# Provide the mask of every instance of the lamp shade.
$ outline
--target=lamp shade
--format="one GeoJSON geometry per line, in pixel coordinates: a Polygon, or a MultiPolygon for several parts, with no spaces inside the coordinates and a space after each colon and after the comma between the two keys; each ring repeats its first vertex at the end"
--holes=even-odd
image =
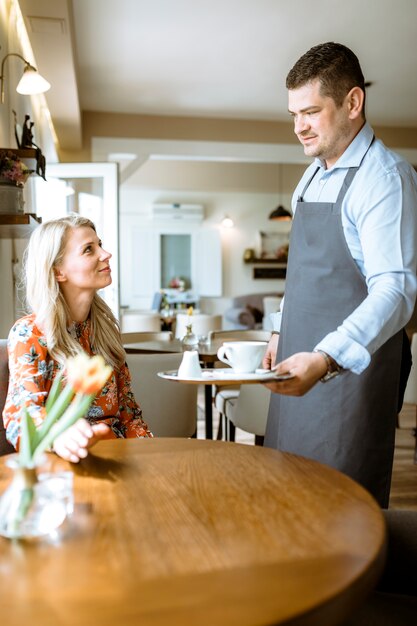
{"type": "Polygon", "coordinates": [[[225,215],[223,218],[221,223],[222,227],[227,228],[233,228],[234,226],[234,222],[229,216],[225,215]]]}
{"type": "Polygon", "coordinates": [[[49,82],[40,75],[34,67],[30,65],[26,65],[23,75],[18,84],[16,88],[17,92],[24,95],[29,95],[43,93],[49,90],[51,86],[49,82]]]}
{"type": "Polygon", "coordinates": [[[288,221],[292,219],[292,214],[281,205],[280,205],[272,211],[269,216],[269,219],[272,220],[288,221]]]}

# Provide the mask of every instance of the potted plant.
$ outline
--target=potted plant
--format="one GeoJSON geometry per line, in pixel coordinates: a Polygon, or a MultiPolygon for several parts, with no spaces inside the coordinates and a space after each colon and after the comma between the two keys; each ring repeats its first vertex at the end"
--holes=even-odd
{"type": "Polygon", "coordinates": [[[29,168],[18,155],[17,152],[11,149],[0,150],[0,213],[9,214],[20,213],[24,213],[24,207],[23,188],[28,178],[34,171],[29,168]]]}

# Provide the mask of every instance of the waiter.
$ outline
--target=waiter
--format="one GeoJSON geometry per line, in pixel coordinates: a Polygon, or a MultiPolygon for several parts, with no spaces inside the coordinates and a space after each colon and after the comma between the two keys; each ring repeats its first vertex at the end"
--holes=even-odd
{"type": "Polygon", "coordinates": [[[365,81],[358,59],[350,49],[338,43],[329,42],[313,47],[298,60],[287,76],[286,85],[289,92],[289,111],[294,121],[294,131],[302,144],[306,155],[314,158],[295,190],[292,204],[294,219],[291,233],[285,295],[281,311],[274,319],[275,332],[268,346],[264,366],[271,367],[276,361],[278,373],[290,371],[293,376],[290,380],[268,384],[272,392],[265,442],[266,446],[302,455],[332,466],[355,479],[371,492],[383,508],[388,506],[395,439],[396,420],[411,362],[409,343],[403,329],[413,312],[417,288],[417,174],[407,162],[384,146],[365,119],[365,81]]]}

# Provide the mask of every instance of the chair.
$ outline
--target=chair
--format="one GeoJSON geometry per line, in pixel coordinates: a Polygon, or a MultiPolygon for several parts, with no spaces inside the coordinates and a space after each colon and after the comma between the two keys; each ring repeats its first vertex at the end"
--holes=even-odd
{"type": "Polygon", "coordinates": [[[139,332],[156,332],[161,330],[161,321],[159,313],[150,311],[145,312],[135,311],[131,311],[122,313],[121,322],[121,329],[122,333],[139,332]]]}
{"type": "MultiPolygon", "coordinates": [[[[416,428],[414,432],[416,436],[417,430],[417,333],[413,333],[411,339],[411,344],[412,364],[409,376],[404,394],[403,402],[407,404],[415,405],[416,413],[416,428]]],[[[417,437],[416,437],[414,457],[414,463],[417,463],[417,437]]]]}
{"type": "Polygon", "coordinates": [[[0,456],[15,452],[14,447],[7,441],[2,415],[7,395],[8,387],[9,375],[8,362],[7,341],[6,339],[0,339],[0,456]]]}
{"type": "Polygon", "coordinates": [[[151,310],[159,312],[161,309],[162,302],[163,298],[163,294],[159,291],[160,292],[155,292],[151,305],[151,310]]]}
{"type": "Polygon", "coordinates": [[[235,428],[237,427],[244,431],[255,435],[255,445],[263,445],[269,407],[271,392],[261,384],[243,384],[237,396],[228,398],[224,404],[224,414],[228,428],[226,435],[226,440],[231,441],[235,441],[235,428]]]}
{"type": "Polygon", "coordinates": [[[282,297],[282,294],[275,292],[265,292],[259,293],[236,296],[232,299],[231,306],[224,311],[225,328],[244,330],[259,328],[263,328],[264,308],[264,298],[270,296],[277,296],[282,297]]]}
{"type": "Polygon", "coordinates": [[[175,337],[181,339],[186,335],[186,326],[191,324],[193,333],[198,336],[200,335],[204,336],[209,335],[210,331],[219,330],[222,328],[222,316],[220,315],[202,314],[204,313],[188,315],[187,313],[178,313],[176,317],[176,324],[175,337]]]}
{"type": "Polygon", "coordinates": [[[417,510],[401,510],[389,509],[384,512],[388,534],[388,545],[387,560],[382,577],[377,587],[343,626],[409,626],[416,623],[417,607],[417,535],[416,531],[417,523],[417,510]]]}
{"type": "Polygon", "coordinates": [[[147,341],[171,341],[173,338],[173,333],[170,331],[160,331],[158,332],[139,332],[123,333],[121,334],[122,340],[123,345],[134,343],[139,343],[147,341]]]}
{"type": "Polygon", "coordinates": [[[126,360],[131,374],[133,391],[136,399],[142,409],[144,419],[155,436],[172,437],[190,437],[195,435],[197,422],[197,397],[198,385],[179,383],[163,379],[157,376],[157,372],[178,369],[183,357],[183,353],[136,354],[127,354],[126,360]]]}
{"type": "Polygon", "coordinates": [[[216,330],[209,332],[208,337],[209,341],[220,340],[224,342],[227,341],[269,341],[271,337],[271,331],[262,329],[236,330],[216,330]]]}
{"type": "Polygon", "coordinates": [[[279,311],[281,302],[283,297],[275,296],[267,296],[263,298],[263,306],[264,316],[262,322],[263,329],[268,330],[273,330],[273,326],[270,317],[270,315],[279,311]]]}
{"type": "MultiPolygon", "coordinates": [[[[271,331],[262,329],[250,329],[248,330],[216,330],[209,333],[208,337],[210,342],[215,340],[228,341],[269,341],[271,337],[271,331]]],[[[228,428],[227,420],[224,416],[225,412],[225,403],[239,395],[240,385],[229,385],[225,386],[217,385],[213,388],[214,403],[216,408],[219,413],[219,426],[217,439],[221,439],[223,431],[223,421],[224,425],[225,435],[228,428]]],[[[224,364],[218,363],[218,367],[224,367],[224,364]]]]}

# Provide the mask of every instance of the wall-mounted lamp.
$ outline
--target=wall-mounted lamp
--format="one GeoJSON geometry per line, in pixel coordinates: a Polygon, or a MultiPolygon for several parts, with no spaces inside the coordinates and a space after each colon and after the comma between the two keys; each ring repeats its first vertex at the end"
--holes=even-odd
{"type": "Polygon", "coordinates": [[[23,75],[20,80],[16,88],[17,92],[24,95],[32,95],[46,92],[51,87],[50,83],[39,74],[36,68],[31,65],[24,57],[17,53],[7,53],[3,59],[1,65],[1,74],[0,78],[1,86],[1,103],[4,104],[4,82],[5,78],[4,73],[4,66],[7,59],[12,56],[19,57],[25,64],[23,75]]]}
{"type": "Polygon", "coordinates": [[[223,217],[221,222],[221,226],[225,228],[233,228],[234,226],[234,221],[227,215],[223,217]]]}
{"type": "Polygon", "coordinates": [[[74,195],[75,195],[75,190],[69,182],[67,182],[64,188],[63,192],[66,197],[68,197],[74,195]]]}

